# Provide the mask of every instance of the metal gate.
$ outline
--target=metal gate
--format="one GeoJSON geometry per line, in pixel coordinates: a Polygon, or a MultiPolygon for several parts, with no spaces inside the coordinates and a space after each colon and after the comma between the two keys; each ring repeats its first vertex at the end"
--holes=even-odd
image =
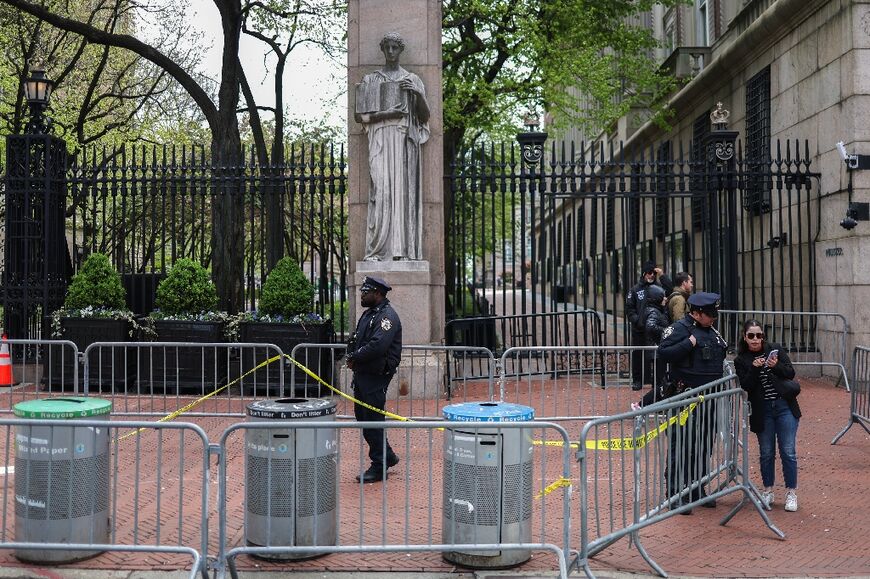
{"type": "MultiPolygon", "coordinates": [[[[811,202],[818,194],[819,173],[812,172],[808,142],[776,142],[769,154],[746,156],[737,135],[721,122],[696,133],[689,145],[667,141],[642,151],[569,142],[545,144],[546,133],[518,134],[520,144],[482,145],[457,154],[446,177],[448,220],[447,265],[448,318],[478,318],[491,325],[493,318],[528,317],[538,324],[536,343],[513,344],[501,337],[500,349],[524,345],[550,345],[547,337],[554,334],[546,324],[563,324],[561,318],[580,310],[592,310],[604,319],[603,345],[625,343],[623,312],[626,292],[637,280],[642,263],[652,259],[670,276],[685,270],[694,276],[696,289],[722,293],[724,308],[739,309],[814,311],[816,303],[814,237],[818,229],[818,206],[811,202]]],[[[469,329],[465,336],[487,336],[486,330],[469,329]]]]}

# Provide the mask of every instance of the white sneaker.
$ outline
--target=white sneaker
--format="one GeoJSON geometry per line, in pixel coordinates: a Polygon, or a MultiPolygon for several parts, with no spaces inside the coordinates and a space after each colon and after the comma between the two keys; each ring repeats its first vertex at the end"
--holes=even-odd
{"type": "Polygon", "coordinates": [[[785,506],[785,510],[790,512],[794,512],[798,510],[798,504],[796,494],[794,490],[788,490],[786,496],[785,506]]]}
{"type": "Polygon", "coordinates": [[[767,510],[771,510],[774,503],[774,491],[763,491],[761,494],[760,499],[763,507],[767,510]]]}

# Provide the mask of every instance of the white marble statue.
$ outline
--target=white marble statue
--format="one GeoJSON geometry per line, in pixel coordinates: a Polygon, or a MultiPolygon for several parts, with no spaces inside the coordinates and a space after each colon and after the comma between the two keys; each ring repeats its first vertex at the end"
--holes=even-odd
{"type": "Polygon", "coordinates": [[[399,66],[399,59],[405,45],[401,35],[392,32],[385,35],[379,45],[386,61],[383,68],[365,76],[356,87],[355,120],[362,124],[368,136],[369,152],[368,156],[371,179],[368,209],[365,260],[371,261],[392,260],[422,260],[422,190],[421,147],[429,138],[428,118],[430,114],[423,83],[419,77],[399,66]]]}

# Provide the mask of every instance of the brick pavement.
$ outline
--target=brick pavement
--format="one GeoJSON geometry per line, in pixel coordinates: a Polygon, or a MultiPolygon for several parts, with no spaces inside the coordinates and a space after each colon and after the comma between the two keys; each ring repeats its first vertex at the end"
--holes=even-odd
{"type": "MultiPolygon", "coordinates": [[[[769,515],[787,535],[785,542],[775,538],[752,511],[745,509],[723,528],[717,522],[738,499],[737,493],[724,499],[717,509],[696,509],[692,517],[674,517],[640,532],[647,550],[671,575],[763,577],[774,576],[850,576],[870,574],[870,551],[863,546],[870,529],[870,494],[865,491],[870,465],[870,436],[856,427],[836,446],[830,446],[830,439],[847,423],[849,395],[825,379],[804,379],[801,401],[804,414],[798,436],[800,463],[800,509],[796,514],[782,511],[782,490],[778,494],[779,503],[769,515]]],[[[354,544],[361,537],[376,543],[384,532],[391,542],[406,534],[415,541],[440,540],[441,461],[428,461],[429,453],[440,458],[442,441],[438,432],[391,433],[390,438],[403,460],[386,485],[378,483],[361,488],[352,478],[365,462],[358,434],[350,430],[342,433],[340,541],[354,544]],[[389,516],[381,520],[382,503],[389,505],[389,516]],[[407,511],[397,505],[412,504],[407,511]]],[[[243,556],[237,561],[241,569],[283,571],[390,571],[449,572],[454,568],[435,553],[354,555],[335,554],[296,563],[270,563],[243,556]]],[[[202,465],[186,453],[187,467],[172,469],[177,460],[175,444],[164,443],[163,498],[159,513],[169,537],[176,526],[182,542],[196,546],[199,535],[195,525],[199,515],[196,481],[202,465]],[[183,504],[186,522],[180,523],[172,506],[183,504]],[[180,502],[180,481],[187,482],[180,502]]],[[[150,554],[109,553],[69,567],[83,569],[184,569],[190,562],[181,557],[150,554]]],[[[236,547],[243,539],[243,511],[241,438],[230,444],[229,544],[236,547]]],[[[117,524],[120,536],[129,536],[134,516],[140,516],[141,540],[151,540],[144,519],[155,516],[154,493],[136,499],[132,485],[119,494],[117,524]]],[[[649,574],[649,567],[623,539],[595,557],[590,564],[594,570],[649,574]]],[[[559,502],[555,496],[544,508],[536,503],[533,527],[536,538],[557,536],[560,527],[559,502]],[[541,529],[542,514],[547,512],[546,529],[541,529]]],[[[155,465],[144,463],[159,441],[142,436],[141,452],[143,488],[155,483],[155,465]]],[[[553,555],[536,552],[531,560],[518,569],[524,572],[554,569],[553,555]]],[[[213,442],[234,418],[197,418],[213,442]]],[[[553,460],[534,478],[537,486],[558,475],[558,460],[553,460]]],[[[209,550],[214,554],[218,531],[214,495],[210,503],[212,533],[209,550]]],[[[750,438],[752,479],[758,482],[756,441],[750,438]]],[[[0,567],[19,566],[9,552],[0,554],[0,567]]],[[[11,489],[12,477],[6,476],[5,487],[11,489]]],[[[124,477],[132,476],[132,468],[124,468],[124,477]]],[[[122,477],[118,484],[129,485],[129,478],[122,477]]],[[[214,483],[217,469],[209,471],[214,483]]],[[[574,533],[580,523],[575,518],[574,533]]],[[[395,409],[403,411],[404,402],[395,409]]]]}

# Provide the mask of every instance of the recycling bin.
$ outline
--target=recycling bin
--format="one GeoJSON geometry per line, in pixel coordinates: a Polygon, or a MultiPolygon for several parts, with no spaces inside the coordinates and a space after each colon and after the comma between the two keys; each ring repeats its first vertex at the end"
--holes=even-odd
{"type": "MultiPolygon", "coordinates": [[[[36,425],[17,425],[15,439],[15,542],[90,544],[108,544],[109,538],[109,429],[99,427],[36,425]]],[[[51,420],[108,420],[113,405],[110,401],[87,397],[64,397],[20,402],[12,409],[17,418],[51,420]]],[[[98,550],[81,550],[71,551],[36,549],[16,549],[15,556],[21,560],[34,563],[68,563],[92,557],[103,552],[98,550]]]]}
{"type": "MultiPolygon", "coordinates": [[[[333,546],[337,540],[337,433],[335,429],[293,428],[292,424],[304,421],[333,421],[336,411],[336,402],[324,399],[280,398],[253,402],[247,406],[248,421],[260,422],[275,421],[275,429],[246,429],[246,539],[250,546],[333,546]]],[[[261,558],[282,560],[312,558],[324,553],[293,554],[283,553],[257,554],[261,558]]]]}
{"type": "Polygon", "coordinates": [[[531,407],[501,402],[468,402],[446,406],[443,410],[443,418],[457,424],[445,427],[444,444],[444,457],[442,535],[443,543],[457,545],[457,550],[443,552],[444,559],[458,565],[474,568],[504,568],[519,565],[531,557],[531,549],[492,551],[474,549],[474,544],[515,543],[529,543],[531,539],[533,453],[531,428],[497,428],[498,423],[534,420],[534,411],[531,407]]]}

